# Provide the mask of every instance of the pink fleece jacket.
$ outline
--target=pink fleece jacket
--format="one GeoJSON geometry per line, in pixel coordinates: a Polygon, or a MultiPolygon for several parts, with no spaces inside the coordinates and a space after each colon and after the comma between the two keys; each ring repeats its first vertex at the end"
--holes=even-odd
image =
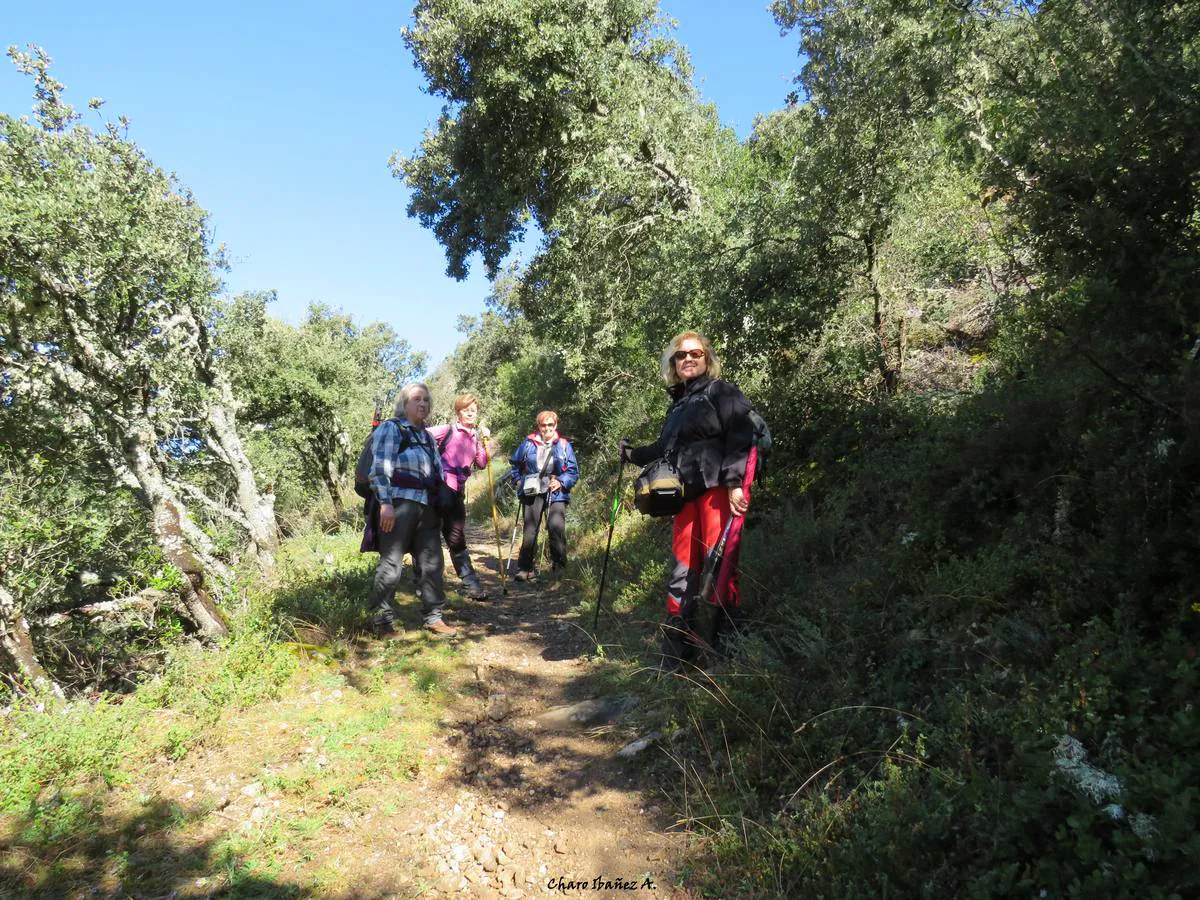
{"type": "Polygon", "coordinates": [[[430,427],[428,430],[438,445],[444,446],[441,455],[445,481],[451,489],[457,492],[463,491],[473,467],[483,469],[487,463],[485,447],[479,438],[477,429],[469,429],[457,423],[430,427]]]}

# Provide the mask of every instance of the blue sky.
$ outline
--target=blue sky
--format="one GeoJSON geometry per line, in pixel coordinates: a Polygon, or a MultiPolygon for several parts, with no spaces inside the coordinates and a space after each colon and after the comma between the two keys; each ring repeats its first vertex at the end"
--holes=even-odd
{"type": "MultiPolygon", "coordinates": [[[[228,291],[278,290],[274,314],[294,322],[314,300],[345,310],[360,321],[389,321],[412,345],[439,360],[457,344],[456,317],[482,311],[489,286],[475,265],[469,279],[458,283],[444,275],[445,259],[433,236],[405,214],[407,191],[389,172],[386,161],[395,149],[409,154],[438,115],[439,103],[421,92],[421,82],[398,32],[410,18],[411,4],[220,1],[202,5],[124,0],[47,0],[41,3],[10,3],[0,18],[0,46],[39,44],[54,58],[53,72],[90,125],[100,121],[85,109],[89,96],[103,97],[107,116],[131,119],[130,136],[163,168],[175,172],[209,213],[215,240],[226,244],[234,268],[225,278],[228,291]]],[[[794,37],[781,37],[762,0],[744,4],[711,0],[661,0],[662,9],[679,22],[678,38],[688,46],[704,97],[716,103],[723,121],[745,137],[756,114],[781,107],[799,65],[794,37]]],[[[0,111],[27,114],[32,106],[30,82],[5,60],[0,67],[0,111]]]]}

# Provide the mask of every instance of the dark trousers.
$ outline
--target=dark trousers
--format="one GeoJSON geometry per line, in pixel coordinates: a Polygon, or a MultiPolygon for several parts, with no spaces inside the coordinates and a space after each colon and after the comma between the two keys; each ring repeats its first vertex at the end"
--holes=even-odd
{"type": "Polygon", "coordinates": [[[449,550],[452,563],[458,576],[464,579],[474,574],[473,564],[467,546],[465,532],[466,514],[464,493],[456,492],[449,507],[441,510],[441,518],[442,534],[449,550]]]}
{"type": "Polygon", "coordinates": [[[522,543],[518,558],[518,569],[525,571],[533,571],[535,563],[534,559],[541,516],[545,510],[549,539],[550,555],[553,567],[557,568],[566,565],[566,545],[565,528],[566,502],[560,501],[547,503],[548,495],[543,494],[522,498],[524,522],[522,543]]]}
{"type": "MultiPolygon", "coordinates": [[[[466,514],[464,494],[456,492],[450,504],[440,509],[439,514],[441,533],[449,550],[452,563],[459,578],[466,579],[475,574],[465,535],[466,514]]],[[[414,556],[413,564],[415,573],[420,573],[421,567],[419,560],[414,556]]]]}
{"type": "Polygon", "coordinates": [[[404,554],[411,553],[417,570],[417,593],[422,603],[423,620],[427,624],[441,619],[445,603],[443,580],[443,562],[437,512],[430,507],[410,500],[401,500],[394,505],[395,523],[391,532],[379,531],[379,560],[369,605],[376,626],[391,624],[396,618],[395,595],[400,580],[404,554]]]}

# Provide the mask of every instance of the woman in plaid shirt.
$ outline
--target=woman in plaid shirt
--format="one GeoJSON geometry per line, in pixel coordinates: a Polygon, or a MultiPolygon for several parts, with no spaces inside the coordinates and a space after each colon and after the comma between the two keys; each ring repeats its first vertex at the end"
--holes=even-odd
{"type": "Polygon", "coordinates": [[[378,547],[380,556],[369,604],[376,632],[382,637],[394,636],[396,619],[395,598],[405,552],[411,553],[417,565],[417,592],[422,602],[424,629],[438,636],[452,636],[457,632],[442,621],[445,602],[439,516],[436,507],[443,476],[441,461],[434,439],[423,427],[432,405],[428,386],[418,381],[403,387],[393,418],[381,423],[373,435],[370,484],[380,503],[378,547]]]}

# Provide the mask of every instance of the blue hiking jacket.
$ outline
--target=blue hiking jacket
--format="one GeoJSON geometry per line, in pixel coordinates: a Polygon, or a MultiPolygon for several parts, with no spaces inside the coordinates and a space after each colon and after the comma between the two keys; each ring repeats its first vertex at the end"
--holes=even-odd
{"type": "MultiPolygon", "coordinates": [[[[557,476],[563,490],[550,492],[549,502],[569,502],[569,494],[579,477],[579,467],[571,444],[567,439],[559,437],[552,446],[553,461],[545,474],[557,476]]],[[[527,474],[534,474],[537,470],[537,434],[530,434],[517,448],[510,458],[511,469],[510,478],[519,491],[522,479],[527,474]]]]}

